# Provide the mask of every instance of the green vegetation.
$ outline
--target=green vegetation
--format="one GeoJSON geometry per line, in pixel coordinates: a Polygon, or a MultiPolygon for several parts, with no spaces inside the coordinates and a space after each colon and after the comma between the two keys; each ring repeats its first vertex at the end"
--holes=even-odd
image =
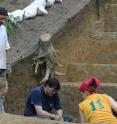
{"type": "Polygon", "coordinates": [[[16,18],[12,16],[9,16],[6,20],[5,24],[4,24],[6,28],[8,35],[8,36],[12,35],[17,28],[17,23],[19,19],[18,17],[16,18]]]}

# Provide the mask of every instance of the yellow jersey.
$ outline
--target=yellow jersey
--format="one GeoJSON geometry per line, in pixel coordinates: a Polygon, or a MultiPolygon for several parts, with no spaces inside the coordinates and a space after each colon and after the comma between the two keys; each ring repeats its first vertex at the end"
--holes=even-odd
{"type": "Polygon", "coordinates": [[[99,94],[95,93],[87,97],[84,101],[79,104],[79,107],[82,112],[84,116],[86,121],[89,122],[106,122],[110,123],[117,124],[117,119],[112,113],[111,107],[109,103],[109,96],[105,94],[99,94]]]}

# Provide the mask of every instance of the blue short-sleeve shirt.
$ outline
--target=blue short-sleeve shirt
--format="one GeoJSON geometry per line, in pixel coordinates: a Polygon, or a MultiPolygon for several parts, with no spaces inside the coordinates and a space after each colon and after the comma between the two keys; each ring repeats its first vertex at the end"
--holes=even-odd
{"type": "Polygon", "coordinates": [[[62,109],[62,107],[58,93],[54,94],[53,96],[49,96],[45,94],[44,90],[44,86],[40,86],[35,88],[29,93],[26,103],[24,113],[25,116],[30,116],[37,115],[35,108],[35,104],[36,105],[42,106],[43,110],[48,111],[46,112],[51,112],[51,111],[53,108],[57,110],[62,109]]]}

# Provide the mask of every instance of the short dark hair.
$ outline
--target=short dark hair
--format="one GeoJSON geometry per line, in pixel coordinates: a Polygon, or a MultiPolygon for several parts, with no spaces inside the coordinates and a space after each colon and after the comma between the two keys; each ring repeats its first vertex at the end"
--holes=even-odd
{"type": "Polygon", "coordinates": [[[8,16],[8,12],[7,11],[4,7],[0,6],[0,15],[7,16],[8,16]]]}
{"type": "Polygon", "coordinates": [[[52,88],[55,88],[56,90],[60,90],[61,87],[60,84],[59,80],[55,78],[51,78],[47,80],[44,85],[47,86],[47,85],[52,88]]]}

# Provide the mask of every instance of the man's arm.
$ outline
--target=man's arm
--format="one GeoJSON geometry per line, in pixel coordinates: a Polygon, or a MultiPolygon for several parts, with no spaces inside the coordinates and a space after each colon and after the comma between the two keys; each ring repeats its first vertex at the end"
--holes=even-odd
{"type": "Polygon", "coordinates": [[[80,109],[79,110],[80,118],[80,122],[84,124],[85,122],[84,116],[80,109]]]}
{"type": "Polygon", "coordinates": [[[59,118],[59,116],[54,114],[52,114],[48,112],[43,110],[42,107],[42,106],[35,105],[35,108],[37,115],[42,116],[46,116],[47,118],[51,118],[55,120],[57,119],[55,118],[59,118]]]}
{"type": "Polygon", "coordinates": [[[109,97],[109,102],[112,108],[116,113],[117,111],[117,102],[111,97],[109,97]]]}
{"type": "Polygon", "coordinates": [[[64,110],[60,109],[56,111],[57,115],[61,117],[63,116],[63,111],[64,110]]]}
{"type": "Polygon", "coordinates": [[[56,94],[54,99],[55,99],[54,107],[56,111],[56,113],[59,117],[59,119],[62,119],[63,113],[63,108],[61,103],[60,98],[58,94],[59,93],[56,94]]]}
{"type": "Polygon", "coordinates": [[[6,27],[4,28],[5,32],[5,40],[4,38],[5,42],[5,48],[6,50],[10,49],[10,45],[8,41],[7,30],[6,32],[6,27]]]}
{"type": "Polygon", "coordinates": [[[37,90],[33,90],[31,94],[31,104],[33,104],[35,108],[37,116],[38,115],[39,116],[43,116],[49,118],[55,119],[55,114],[52,114],[43,110],[42,103],[42,96],[41,92],[40,92],[37,90]]]}

